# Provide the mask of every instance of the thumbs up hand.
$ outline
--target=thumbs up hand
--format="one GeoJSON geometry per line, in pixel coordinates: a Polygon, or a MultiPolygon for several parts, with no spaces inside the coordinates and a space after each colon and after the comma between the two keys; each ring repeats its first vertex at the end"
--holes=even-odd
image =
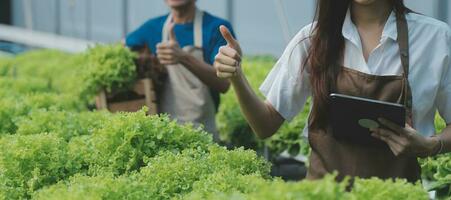
{"type": "Polygon", "coordinates": [[[234,38],[226,26],[221,26],[220,31],[223,37],[227,41],[227,45],[223,46],[219,49],[219,53],[216,55],[214,65],[218,77],[226,79],[227,78],[232,78],[236,76],[240,72],[241,68],[241,60],[242,52],[239,44],[235,38],[234,38]]]}
{"type": "Polygon", "coordinates": [[[186,57],[186,52],[183,51],[179,45],[179,44],[176,37],[174,29],[175,24],[171,23],[169,26],[169,41],[157,44],[157,57],[159,60],[161,64],[166,65],[178,64],[185,55],[186,57]]]}

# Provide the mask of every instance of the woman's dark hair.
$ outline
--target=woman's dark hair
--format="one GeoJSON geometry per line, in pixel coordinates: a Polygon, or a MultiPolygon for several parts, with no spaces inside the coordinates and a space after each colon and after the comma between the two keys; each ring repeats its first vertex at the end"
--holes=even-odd
{"type": "MultiPolygon", "coordinates": [[[[313,128],[324,128],[328,120],[329,102],[329,96],[336,84],[336,79],[341,65],[340,61],[343,55],[344,47],[344,38],[342,34],[342,28],[347,12],[352,0],[317,0],[317,6],[315,19],[316,23],[313,30],[311,40],[311,44],[308,57],[305,61],[308,67],[307,70],[310,74],[310,81],[312,89],[313,108],[310,117],[316,123],[308,125],[313,128]]],[[[408,11],[402,0],[390,0],[394,9],[398,14],[408,11]]]]}

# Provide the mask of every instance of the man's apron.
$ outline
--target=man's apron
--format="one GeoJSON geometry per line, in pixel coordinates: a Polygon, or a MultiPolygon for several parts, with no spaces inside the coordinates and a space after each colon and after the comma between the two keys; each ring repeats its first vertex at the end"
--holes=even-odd
{"type": "MultiPolygon", "coordinates": [[[[165,81],[163,90],[160,96],[160,103],[159,108],[161,113],[168,113],[172,119],[177,120],[180,124],[191,123],[196,127],[203,126],[205,130],[212,134],[215,141],[219,139],[216,127],[215,116],[215,105],[211,95],[209,87],[204,84],[201,80],[181,64],[166,65],[168,77],[165,81]]],[[[203,54],[203,34],[202,30],[203,18],[204,13],[200,10],[196,10],[194,22],[194,46],[187,46],[182,49],[201,61],[204,59],[203,54]]],[[[172,20],[172,15],[169,15],[164,25],[163,29],[162,42],[169,42],[169,25],[172,20]]]]}
{"type": "MultiPolygon", "coordinates": [[[[345,176],[368,178],[371,177],[378,177],[383,179],[394,178],[406,178],[409,182],[414,182],[420,179],[420,168],[416,157],[408,156],[400,156],[396,157],[391,151],[388,146],[379,146],[363,145],[335,139],[332,135],[331,126],[324,128],[310,129],[311,125],[317,123],[309,118],[309,132],[308,136],[312,151],[310,158],[310,166],[307,174],[307,178],[312,179],[322,178],[325,174],[337,171],[339,181],[345,176]]],[[[336,86],[333,92],[342,94],[396,103],[403,103],[407,109],[406,122],[412,126],[412,99],[411,90],[408,79],[409,69],[409,59],[408,28],[405,15],[397,15],[397,25],[398,37],[397,41],[399,46],[402,66],[404,71],[401,76],[381,76],[366,74],[358,71],[343,67],[338,74],[336,86]]]]}

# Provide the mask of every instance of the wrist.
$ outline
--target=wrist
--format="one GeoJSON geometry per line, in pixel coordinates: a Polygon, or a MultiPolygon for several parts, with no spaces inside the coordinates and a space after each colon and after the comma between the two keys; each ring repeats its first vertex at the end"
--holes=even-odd
{"type": "Polygon", "coordinates": [[[191,55],[188,53],[184,51],[181,51],[179,58],[179,62],[183,64],[187,64],[189,62],[190,58],[191,55]]]}
{"type": "Polygon", "coordinates": [[[230,78],[230,81],[232,85],[235,85],[241,83],[244,79],[244,74],[241,69],[241,66],[238,66],[237,68],[234,76],[230,78]]]}
{"type": "Polygon", "coordinates": [[[432,144],[429,146],[431,147],[429,152],[429,156],[435,156],[439,154],[443,151],[443,143],[439,136],[433,136],[429,138],[430,143],[428,144],[432,144]]]}

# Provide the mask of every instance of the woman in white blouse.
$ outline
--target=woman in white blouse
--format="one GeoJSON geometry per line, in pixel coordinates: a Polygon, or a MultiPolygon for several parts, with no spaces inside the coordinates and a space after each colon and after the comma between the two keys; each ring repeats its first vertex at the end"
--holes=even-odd
{"type": "Polygon", "coordinates": [[[321,178],[325,174],[334,171],[339,171],[339,178],[346,176],[393,178],[397,177],[415,181],[420,178],[420,169],[416,157],[427,157],[451,151],[451,72],[450,65],[451,31],[448,25],[437,20],[411,12],[404,5],[403,0],[318,0],[318,11],[315,22],[303,28],[293,39],[262,85],[260,89],[266,97],[265,101],[261,100],[251,88],[241,70],[241,58],[242,54],[240,46],[225,27],[221,27],[221,31],[228,44],[220,49],[214,65],[218,76],[230,80],[236,92],[242,111],[255,133],[261,138],[271,137],[285,120],[291,120],[299,113],[310,95],[313,103],[308,124],[303,132],[308,136],[312,151],[307,178],[313,179],[321,178]],[[381,119],[380,122],[385,128],[372,129],[372,135],[388,144],[385,148],[368,146],[338,141],[330,135],[330,125],[328,121],[329,96],[332,92],[403,104],[407,107],[406,128],[401,127],[391,122],[381,119]],[[449,126],[438,136],[435,136],[434,117],[437,110],[449,126]]]}

